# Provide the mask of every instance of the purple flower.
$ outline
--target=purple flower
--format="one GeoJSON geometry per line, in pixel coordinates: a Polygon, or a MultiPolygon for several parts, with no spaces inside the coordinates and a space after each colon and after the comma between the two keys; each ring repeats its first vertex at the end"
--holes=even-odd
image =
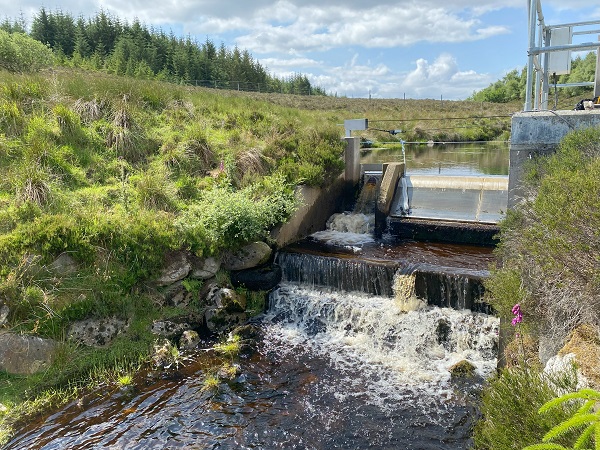
{"type": "Polygon", "coordinates": [[[512,326],[516,326],[516,324],[521,323],[523,319],[523,316],[520,308],[520,304],[515,304],[512,309],[512,313],[516,316],[511,321],[512,326]]]}

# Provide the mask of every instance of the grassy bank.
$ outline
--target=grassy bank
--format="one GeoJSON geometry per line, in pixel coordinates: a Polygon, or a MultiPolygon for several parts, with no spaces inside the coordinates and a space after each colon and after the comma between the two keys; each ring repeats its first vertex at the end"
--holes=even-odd
{"type": "Polygon", "coordinates": [[[322,185],[338,175],[342,167],[340,128],[318,116],[227,93],[188,88],[166,83],[146,82],[92,72],[53,70],[34,75],[18,75],[2,72],[0,90],[0,300],[10,311],[3,329],[55,339],[63,344],[53,365],[48,371],[28,377],[0,374],[0,402],[8,408],[3,413],[6,426],[22,415],[62,400],[103,378],[120,379],[148,359],[154,340],[149,331],[153,320],[179,314],[178,308],[158,306],[145,285],[161,268],[166,251],[184,248],[204,257],[265,237],[273,226],[287,219],[295,207],[294,186],[298,184],[322,185]],[[68,327],[77,320],[114,317],[129,321],[128,333],[118,337],[108,348],[95,349],[77,346],[66,339],[68,327]],[[67,254],[77,269],[67,271],[52,265],[60,254],[67,254]]]}
{"type": "MultiPolygon", "coordinates": [[[[583,400],[570,402],[545,414],[537,413],[545,402],[579,388],[575,371],[558,376],[544,373],[538,357],[540,350],[547,358],[559,352],[565,343],[563,354],[575,353],[577,367],[592,386],[597,389],[600,371],[597,352],[600,315],[598,307],[600,271],[598,262],[600,246],[600,129],[588,129],[570,133],[563,139],[556,154],[531,161],[527,171],[525,201],[509,213],[502,225],[498,250],[503,265],[495,270],[486,285],[488,299],[506,321],[506,334],[510,339],[506,354],[509,367],[491,381],[484,394],[481,420],[475,434],[476,448],[493,450],[518,449],[541,442],[546,433],[563,421],[568,420],[581,407],[580,414],[586,413],[583,400]],[[516,303],[523,315],[517,320],[513,309],[516,303]]],[[[576,418],[564,427],[564,431],[543,448],[570,448],[584,428],[597,423],[597,419],[589,415],[584,418],[576,418]]],[[[575,448],[587,448],[583,439],[575,448]]],[[[587,438],[592,438],[593,427],[587,430],[587,438]]],[[[600,444],[600,439],[596,433],[596,449],[600,444]]]]}

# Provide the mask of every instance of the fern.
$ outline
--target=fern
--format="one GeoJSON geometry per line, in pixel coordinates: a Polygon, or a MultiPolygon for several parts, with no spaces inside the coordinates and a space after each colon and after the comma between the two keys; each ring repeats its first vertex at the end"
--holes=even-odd
{"type": "Polygon", "coordinates": [[[523,450],[570,450],[568,448],[558,444],[552,443],[544,443],[540,444],[536,444],[525,447],[523,450]]]}
{"type": "Polygon", "coordinates": [[[575,442],[572,448],[575,450],[586,450],[591,443],[592,435],[595,444],[593,448],[596,450],[600,450],[600,409],[596,407],[596,403],[600,400],[600,392],[592,389],[581,389],[580,391],[566,394],[560,397],[551,400],[545,403],[539,410],[539,414],[543,414],[571,400],[582,400],[586,402],[569,418],[553,427],[543,438],[543,443],[527,446],[522,450],[571,450],[561,445],[549,442],[586,425],[584,429],[575,442]]]}
{"type": "Polygon", "coordinates": [[[585,448],[584,445],[588,443],[589,440],[594,432],[599,427],[595,427],[594,424],[590,424],[584,431],[577,440],[574,445],[574,449],[577,450],[585,448]]]}

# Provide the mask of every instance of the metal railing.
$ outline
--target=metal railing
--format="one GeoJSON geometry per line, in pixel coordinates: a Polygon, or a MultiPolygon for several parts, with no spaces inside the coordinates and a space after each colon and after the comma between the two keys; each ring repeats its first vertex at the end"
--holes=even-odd
{"type": "MultiPolygon", "coordinates": [[[[566,59],[567,66],[564,73],[568,73],[570,66],[571,51],[597,50],[600,60],[600,42],[571,43],[572,36],[591,34],[600,34],[600,30],[584,29],[593,25],[600,25],[600,20],[560,24],[550,26],[545,24],[544,17],[542,10],[541,0],[527,0],[529,17],[529,37],[525,111],[548,109],[548,96],[550,89],[550,75],[557,74],[550,55],[556,55],[566,59]],[[569,43],[556,42],[559,35],[565,36],[569,43]]],[[[597,62],[595,82],[555,83],[551,85],[560,88],[582,86],[594,86],[594,96],[600,96],[600,77],[599,73],[600,63],[597,62]]]]}

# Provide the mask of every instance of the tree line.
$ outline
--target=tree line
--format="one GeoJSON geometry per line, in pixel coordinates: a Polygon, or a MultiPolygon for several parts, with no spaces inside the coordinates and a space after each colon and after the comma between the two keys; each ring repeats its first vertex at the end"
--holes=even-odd
{"type": "MultiPolygon", "coordinates": [[[[62,64],[97,70],[105,70],[112,73],[146,79],[154,79],[212,87],[255,91],[289,93],[305,95],[326,95],[323,89],[312,85],[306,76],[298,73],[285,78],[274,77],[247,51],[236,47],[229,49],[223,43],[218,47],[208,38],[201,44],[190,36],[178,37],[171,32],[167,34],[161,29],[150,28],[136,19],[130,24],[102,10],[90,18],[79,17],[75,19],[71,14],[60,11],[51,12],[42,7],[33,19],[29,36],[49,46],[62,64]]],[[[27,33],[23,17],[17,20],[6,19],[0,24],[0,28],[10,33],[27,33]]]]}
{"type": "MultiPolygon", "coordinates": [[[[518,100],[525,101],[527,68],[525,66],[520,72],[516,69],[509,72],[501,79],[491,84],[486,88],[474,93],[469,100],[502,103],[518,100]]],[[[557,83],[591,82],[595,80],[596,57],[596,52],[591,52],[583,57],[578,56],[571,61],[571,74],[560,75],[556,80],[557,83]]],[[[590,88],[580,86],[560,89],[564,94],[570,96],[584,95],[589,93],[590,88]]],[[[555,80],[551,78],[550,83],[553,84],[555,80]]]]}

